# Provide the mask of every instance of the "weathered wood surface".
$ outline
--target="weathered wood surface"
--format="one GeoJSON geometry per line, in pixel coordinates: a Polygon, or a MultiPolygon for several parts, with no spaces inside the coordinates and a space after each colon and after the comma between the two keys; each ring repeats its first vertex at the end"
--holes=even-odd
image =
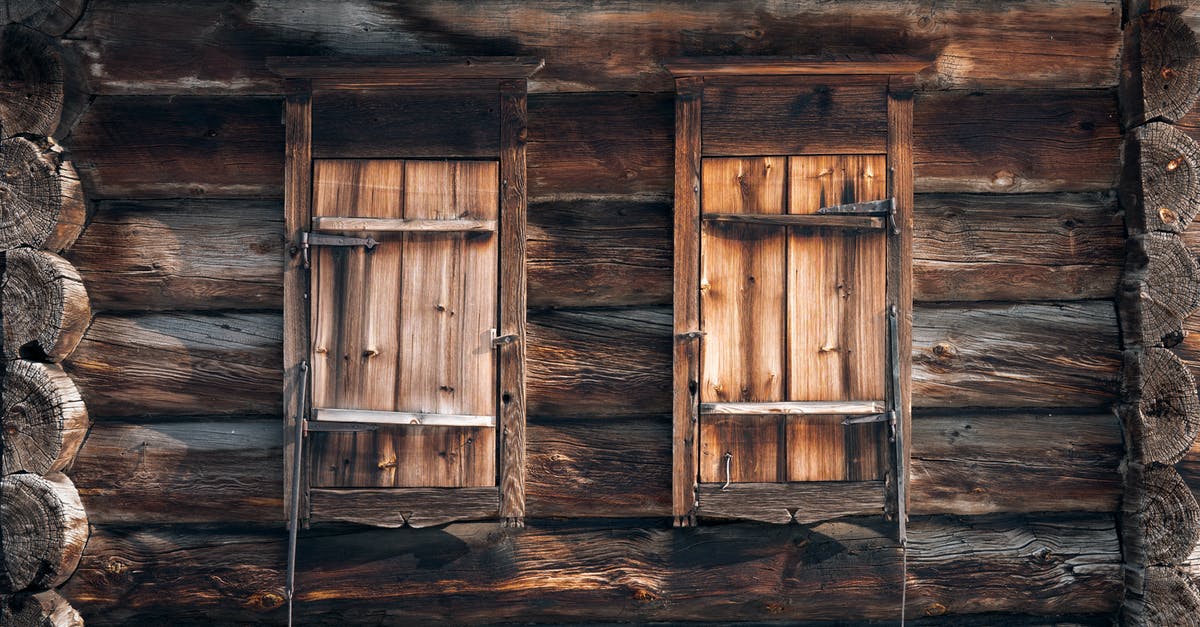
{"type": "Polygon", "coordinates": [[[1200,585],[1185,572],[1175,566],[1151,566],[1142,571],[1132,570],[1127,578],[1127,599],[1122,612],[1122,620],[1126,624],[1142,627],[1162,625],[1177,625],[1181,627],[1195,627],[1200,624],[1200,585]]]}
{"type": "Polygon", "coordinates": [[[50,473],[44,477],[32,474],[19,473],[4,476],[0,481],[0,539],[0,592],[16,592],[24,590],[42,590],[59,586],[71,576],[80,560],[89,532],[88,520],[80,501],[79,495],[71,481],[62,473],[50,473]]]}
{"type": "MultiPolygon", "coordinates": [[[[915,205],[914,288],[916,301],[956,301],[979,300],[1034,301],[1113,298],[1120,278],[1125,228],[1111,193],[1002,195],[918,194],[915,205]]],[[[213,200],[101,201],[80,239],[65,254],[83,276],[95,310],[129,310],[277,309],[281,303],[283,223],[278,200],[213,200]]],[[[672,288],[670,206],[668,201],[621,199],[585,200],[543,200],[529,207],[528,258],[529,304],[533,307],[635,306],[669,304],[672,288]]],[[[1200,252],[1200,230],[1184,234],[1193,251],[1200,252]]]]}
{"type": "Polygon", "coordinates": [[[502,2],[480,7],[443,0],[383,6],[360,0],[336,9],[317,0],[261,3],[251,8],[227,2],[197,2],[183,6],[164,0],[145,0],[138,2],[96,1],[71,35],[95,93],[183,93],[210,90],[237,93],[278,93],[281,82],[266,68],[265,57],[284,54],[341,54],[532,55],[547,58],[546,66],[531,82],[532,91],[582,91],[616,89],[669,91],[671,78],[659,63],[665,57],[712,55],[798,55],[819,53],[892,52],[934,58],[934,65],[920,77],[923,86],[941,88],[1037,86],[1100,87],[1117,83],[1121,5],[1099,0],[1041,0],[1017,5],[985,3],[932,5],[916,0],[899,3],[875,1],[842,8],[811,1],[792,4],[761,2],[733,5],[699,5],[676,1],[665,5],[641,0],[614,8],[545,1],[530,3],[502,2]]]}
{"type": "Polygon", "coordinates": [[[12,595],[0,600],[0,623],[10,627],[84,627],[83,617],[64,598],[55,591],[50,590],[32,594],[12,595]]]}
{"type": "Polygon", "coordinates": [[[1173,467],[1154,464],[1146,467],[1131,465],[1125,471],[1126,487],[1122,502],[1122,524],[1123,548],[1126,563],[1142,566],[1178,564],[1185,561],[1200,538],[1200,505],[1179,473],[1173,467]]]}
{"type": "MultiPolygon", "coordinates": [[[[982,304],[971,306],[916,306],[914,313],[914,407],[1101,407],[1114,401],[1121,358],[1117,340],[1117,324],[1111,301],[1084,301],[1060,304],[982,304]]],[[[97,316],[75,353],[63,364],[79,387],[94,416],[231,414],[248,413],[279,415],[281,319],[277,312],[177,313],[97,316]]],[[[530,416],[627,416],[670,412],[671,309],[654,307],[611,310],[548,310],[529,313],[528,391],[530,416]]]]}
{"type": "MultiPolygon", "coordinates": [[[[916,192],[1030,192],[1095,191],[1117,185],[1120,136],[1114,93],[1108,90],[1059,90],[1048,91],[936,92],[919,93],[914,108],[914,160],[916,192]]],[[[70,149],[91,198],[276,197],[281,196],[283,141],[279,98],[202,96],[97,97],[65,143],[70,149]]],[[[606,194],[661,198],[671,195],[673,175],[672,111],[670,94],[535,94],[529,101],[529,193],[532,201],[606,194]]]]}
{"type": "Polygon", "coordinates": [[[1183,335],[1183,321],[1200,307],[1200,268],[1179,237],[1171,233],[1149,233],[1131,236],[1127,243],[1126,271],[1123,277],[1117,305],[1121,313],[1122,341],[1125,347],[1164,346],[1170,347],[1178,343],[1183,335]]]}
{"type": "MultiPolygon", "coordinates": [[[[969,515],[1004,512],[1117,511],[1122,487],[1117,470],[1123,451],[1120,424],[1111,414],[967,412],[916,416],[913,423],[911,500],[914,513],[969,515]]],[[[283,486],[278,470],[283,434],[274,418],[204,417],[143,423],[99,421],[93,427],[72,471],[92,522],[124,524],[281,521],[283,486]]],[[[528,425],[527,518],[666,517],[671,515],[671,423],[668,415],[590,420],[533,417],[528,425]]],[[[1200,463],[1184,473],[1200,490],[1200,463]]]]}
{"type": "Polygon", "coordinates": [[[59,36],[66,34],[77,22],[88,4],[88,0],[8,0],[5,5],[3,14],[5,23],[18,23],[35,28],[50,35],[59,36]]]}
{"type": "Polygon", "coordinates": [[[0,476],[20,471],[38,474],[64,470],[70,466],[85,437],[90,423],[88,412],[73,381],[57,365],[18,360],[5,363],[2,389],[3,403],[0,419],[0,476]]]}
{"type": "Polygon", "coordinates": [[[473,91],[424,91],[411,88],[410,89],[337,90],[319,91],[313,96],[313,157],[318,158],[496,158],[499,154],[499,97],[496,89],[473,91]]]}
{"type": "Polygon", "coordinates": [[[84,227],[86,209],[81,185],[72,163],[63,160],[62,149],[51,140],[43,139],[36,142],[24,137],[9,137],[0,142],[0,197],[5,209],[0,215],[0,248],[5,250],[21,246],[59,251],[71,245],[84,227]]]}
{"type": "Polygon", "coordinates": [[[101,201],[81,237],[65,254],[85,280],[94,310],[122,310],[280,309],[282,304],[284,224],[281,203],[276,200],[165,200],[148,203],[101,201]]]}
{"type": "Polygon", "coordinates": [[[4,356],[9,359],[20,357],[33,360],[57,362],[69,355],[78,344],[91,320],[91,311],[87,292],[78,271],[66,260],[52,253],[25,248],[6,251],[4,270],[0,279],[0,302],[3,308],[4,356]]]}
{"type": "Polygon", "coordinates": [[[1118,467],[1124,451],[1120,422],[1110,414],[1030,413],[1009,413],[930,415],[914,417],[912,429],[911,510],[914,514],[954,513],[975,515],[1008,511],[1117,511],[1122,488],[1118,467]]]}
{"type": "MultiPolygon", "coordinates": [[[[376,621],[486,623],[498,616],[519,616],[528,621],[618,621],[895,619],[899,603],[900,556],[891,523],[872,517],[859,521],[806,526],[721,525],[674,531],[654,521],[536,523],[521,531],[500,529],[493,523],[454,524],[437,530],[314,531],[303,534],[299,543],[297,621],[306,624],[376,621]],[[379,572],[404,573],[404,585],[379,587],[379,572]],[[570,576],[546,577],[548,571],[570,576]]],[[[1110,516],[1068,515],[1038,518],[915,519],[910,527],[908,609],[909,616],[998,612],[1054,614],[1115,612],[1121,591],[1120,556],[1114,522],[1110,516]]],[[[93,624],[155,623],[169,616],[172,624],[236,620],[279,621],[283,616],[284,534],[277,528],[158,526],[135,528],[97,526],[80,570],[62,591],[93,624]]]]}
{"type": "Polygon", "coordinates": [[[276,313],[223,313],[204,315],[181,313],[168,313],[142,316],[98,316],[64,367],[75,380],[93,416],[232,414],[256,414],[281,415],[282,377],[282,317],[276,313]]]}
{"type": "Polygon", "coordinates": [[[59,128],[64,112],[65,83],[62,58],[56,42],[49,37],[24,26],[11,24],[0,30],[0,97],[0,136],[7,137],[22,133],[52,137],[59,128]]]}
{"type": "Polygon", "coordinates": [[[1124,78],[1121,87],[1125,126],[1131,128],[1157,118],[1172,122],[1178,120],[1191,110],[1200,92],[1200,47],[1197,43],[1196,35],[1183,18],[1180,8],[1174,7],[1161,10],[1148,11],[1131,17],[1125,28],[1123,47],[1122,71],[1124,78]]]}
{"type": "Polygon", "coordinates": [[[1118,409],[1123,420],[1129,441],[1127,445],[1129,458],[1135,462],[1144,464],[1154,462],[1173,465],[1186,455],[1200,433],[1200,403],[1194,378],[1186,366],[1170,349],[1149,348],[1144,350],[1125,350],[1121,381],[1122,403],[1118,409]]]}
{"type": "Polygon", "coordinates": [[[311,506],[311,519],[322,521],[338,521],[392,528],[403,527],[424,528],[465,520],[496,520],[499,515],[500,501],[499,487],[428,488],[336,489],[312,488],[308,495],[311,506]]]}
{"type": "Polygon", "coordinates": [[[750,520],[773,524],[788,524],[797,523],[802,525],[854,516],[883,516],[886,495],[884,480],[860,481],[804,481],[790,483],[735,483],[725,486],[720,483],[702,483],[698,488],[698,516],[702,519],[731,519],[750,520]]]}
{"type": "Polygon", "coordinates": [[[1185,231],[1200,209],[1200,144],[1183,129],[1160,122],[1152,122],[1133,130],[1126,136],[1122,149],[1125,164],[1120,181],[1120,194],[1132,232],[1153,231],[1180,232],[1185,231]]]}

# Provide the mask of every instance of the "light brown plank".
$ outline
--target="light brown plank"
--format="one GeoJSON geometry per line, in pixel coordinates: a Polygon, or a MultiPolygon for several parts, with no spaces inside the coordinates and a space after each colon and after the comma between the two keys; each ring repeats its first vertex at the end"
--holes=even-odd
{"type": "Polygon", "coordinates": [[[726,488],[713,484],[699,486],[700,515],[718,518],[733,518],[779,524],[797,523],[802,524],[832,520],[846,516],[879,516],[883,511],[885,491],[883,481],[856,481],[852,482],[825,482],[732,484],[726,488]]]}
{"type": "Polygon", "coordinates": [[[325,217],[315,217],[313,221],[313,229],[317,231],[361,231],[384,232],[494,232],[497,224],[492,220],[474,220],[449,218],[428,220],[423,219],[325,217]]]}
{"type": "MultiPolygon", "coordinates": [[[[288,520],[294,507],[302,517],[307,510],[306,502],[293,502],[294,483],[299,473],[298,496],[306,494],[304,472],[296,473],[296,456],[302,454],[303,444],[297,434],[298,421],[303,420],[302,408],[308,401],[301,389],[308,385],[304,378],[311,376],[311,365],[303,368],[302,363],[310,360],[308,306],[304,296],[309,293],[308,277],[298,252],[302,234],[309,229],[312,188],[311,147],[311,98],[306,84],[297,84],[287,97],[285,107],[286,143],[284,178],[284,238],[288,244],[283,261],[283,305],[282,334],[283,398],[282,412],[284,417],[283,458],[284,509],[279,518],[288,520]]],[[[139,349],[146,344],[138,343],[139,349]]]]}
{"type": "Polygon", "coordinates": [[[711,415],[700,418],[699,482],[723,484],[727,480],[734,483],[757,482],[773,482],[785,480],[779,471],[782,436],[780,425],[783,417],[765,418],[757,416],[711,415]],[[725,474],[727,462],[729,473],[725,474]]]}

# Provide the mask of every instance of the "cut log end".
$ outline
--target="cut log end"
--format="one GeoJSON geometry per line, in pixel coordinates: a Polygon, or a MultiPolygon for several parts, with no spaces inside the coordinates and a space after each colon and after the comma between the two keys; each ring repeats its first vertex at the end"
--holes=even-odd
{"type": "Polygon", "coordinates": [[[52,253],[23,248],[7,251],[3,277],[0,281],[0,302],[3,306],[4,342],[5,354],[10,359],[21,358],[42,361],[58,362],[68,356],[79,343],[90,321],[91,312],[88,296],[80,275],[72,265],[64,259],[52,253]]]}
{"type": "Polygon", "coordinates": [[[32,594],[19,594],[8,597],[0,607],[0,625],[12,627],[84,627],[84,622],[81,616],[63,597],[53,590],[32,594]]]}
{"type": "Polygon", "coordinates": [[[53,39],[28,27],[12,24],[0,31],[0,129],[5,137],[24,133],[45,136],[54,136],[63,117],[64,97],[64,74],[61,56],[53,39]]]}
{"type": "Polygon", "coordinates": [[[1126,563],[1140,565],[1166,565],[1180,563],[1186,559],[1200,538],[1200,507],[1191,491],[1176,470],[1172,466],[1153,465],[1139,468],[1135,465],[1128,470],[1123,508],[1124,522],[1123,528],[1126,563]]]}
{"type": "Polygon", "coordinates": [[[1195,380],[1186,366],[1170,349],[1151,348],[1144,351],[1126,351],[1122,380],[1123,394],[1128,402],[1122,412],[1126,430],[1129,456],[1134,462],[1144,464],[1155,462],[1168,465],[1176,463],[1188,452],[1200,431],[1200,399],[1197,395],[1195,380]]]}
{"type": "Polygon", "coordinates": [[[1167,8],[1142,14],[1137,25],[1141,30],[1139,46],[1142,95],[1141,102],[1132,103],[1133,125],[1159,118],[1173,122],[1179,120],[1191,110],[1200,92],[1200,48],[1195,34],[1182,17],[1178,9],[1167,8]]]}
{"type": "Polygon", "coordinates": [[[1127,219],[1134,231],[1161,231],[1179,233],[1185,231],[1200,208],[1200,145],[1180,130],[1169,124],[1154,122],[1136,129],[1128,135],[1124,149],[1125,157],[1125,174],[1121,187],[1122,196],[1128,212],[1127,219]]]}
{"type": "Polygon", "coordinates": [[[60,473],[52,473],[43,477],[30,474],[15,474],[0,478],[0,549],[3,553],[0,562],[0,591],[11,592],[52,588],[65,582],[76,569],[88,536],[88,522],[77,491],[71,481],[60,473]]]}
{"type": "Polygon", "coordinates": [[[69,377],[57,365],[15,360],[9,364],[3,382],[3,412],[0,416],[3,443],[0,459],[0,472],[7,474],[18,472],[45,473],[65,469],[71,464],[85,437],[89,424],[87,411],[76,387],[69,377]]]}
{"type": "Polygon", "coordinates": [[[1131,237],[1128,241],[1126,271],[1120,295],[1121,321],[1125,346],[1173,346],[1182,338],[1182,322],[1200,307],[1200,269],[1179,237],[1170,233],[1150,233],[1131,237]]]}
{"type": "Polygon", "coordinates": [[[1174,567],[1150,567],[1142,571],[1134,572],[1129,579],[1130,584],[1124,610],[1124,624],[1139,626],[1153,626],[1170,625],[1184,627],[1200,627],[1200,590],[1187,574],[1174,567]]]}
{"type": "Polygon", "coordinates": [[[81,185],[73,166],[61,159],[61,149],[49,139],[43,139],[36,143],[26,137],[11,137],[0,142],[0,245],[0,249],[11,249],[23,246],[59,251],[71,245],[83,229],[86,213],[81,185]]]}
{"type": "Polygon", "coordinates": [[[35,28],[39,31],[55,37],[60,37],[67,33],[79,20],[87,6],[88,0],[7,0],[6,5],[7,11],[6,22],[16,23],[35,28]]]}

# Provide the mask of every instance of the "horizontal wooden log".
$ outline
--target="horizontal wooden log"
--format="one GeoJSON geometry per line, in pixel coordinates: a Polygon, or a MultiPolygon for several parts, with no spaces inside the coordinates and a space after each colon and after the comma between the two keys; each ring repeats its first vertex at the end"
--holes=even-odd
{"type": "MultiPolygon", "coordinates": [[[[991,91],[918,93],[914,123],[915,186],[917,192],[1042,192],[1106,190],[1117,185],[1120,135],[1114,94],[1109,90],[991,91]]],[[[90,198],[277,197],[282,193],[283,128],[280,124],[280,98],[199,96],[161,97],[98,97],[65,143],[70,147],[90,198]]],[[[531,201],[604,195],[668,199],[673,189],[673,118],[670,94],[534,94],[529,103],[528,175],[531,201]]]]}
{"type": "Polygon", "coordinates": [[[2,383],[3,405],[0,417],[0,475],[21,472],[40,474],[63,470],[71,465],[86,435],[90,422],[88,413],[77,388],[58,365],[17,360],[5,363],[2,383]]]}
{"type": "Polygon", "coordinates": [[[1150,348],[1143,350],[1125,350],[1121,381],[1122,403],[1119,408],[1128,439],[1127,447],[1130,460],[1140,464],[1158,463],[1173,464],[1179,461],[1186,455],[1200,433],[1200,403],[1195,380],[1186,366],[1171,350],[1160,348],[1150,348]]]}
{"type": "Polygon", "coordinates": [[[0,251],[22,246],[59,251],[68,247],[74,242],[83,228],[86,215],[86,208],[79,179],[71,163],[63,160],[62,148],[49,139],[32,140],[26,137],[9,137],[0,141],[0,198],[6,209],[0,217],[0,251]]]}
{"type": "Polygon", "coordinates": [[[57,591],[49,590],[33,594],[22,594],[10,596],[0,601],[0,623],[10,627],[84,627],[84,622],[78,611],[73,608],[57,591]]]}
{"type": "Polygon", "coordinates": [[[415,158],[422,157],[497,158],[499,154],[499,95],[495,87],[489,91],[438,91],[426,93],[412,89],[376,89],[368,90],[340,90],[318,91],[313,98],[313,158],[415,158]]]}
{"type": "Polygon", "coordinates": [[[910,510],[915,514],[953,513],[974,515],[1016,511],[1117,511],[1123,487],[1118,469],[1124,451],[1120,423],[1110,414],[1044,413],[1005,413],[938,415],[918,415],[913,421],[910,481],[910,510]]]}
{"type": "MultiPolygon", "coordinates": [[[[1098,407],[1110,404],[1115,398],[1120,361],[1115,314],[1109,301],[1083,301],[1063,304],[988,304],[971,307],[925,306],[914,308],[914,407],[1098,407]]],[[[76,381],[94,416],[231,414],[252,413],[279,415],[281,316],[277,313],[248,312],[211,314],[187,313],[97,316],[75,353],[64,365],[76,381]]],[[[670,409],[671,310],[667,307],[607,310],[548,310],[529,313],[527,386],[530,416],[625,416],[669,413],[670,409]]]]}
{"type": "Polygon", "coordinates": [[[1187,127],[1178,127],[1160,122],[1153,122],[1132,130],[1126,137],[1122,147],[1124,166],[1120,182],[1121,199],[1131,231],[1135,233],[1150,231],[1184,232],[1200,210],[1200,146],[1186,131],[1187,127]]]}
{"type": "Polygon", "coordinates": [[[785,483],[736,483],[725,486],[718,484],[702,484],[697,488],[698,512],[703,525],[703,518],[752,520],[772,524],[806,524],[852,516],[883,516],[886,494],[884,481],[825,482],[824,481],[785,483]]]}
{"type": "Polygon", "coordinates": [[[279,314],[233,313],[203,315],[167,313],[132,317],[98,316],[64,367],[74,379],[93,416],[232,414],[258,414],[281,415],[282,361],[282,318],[279,314]]]}
{"type": "Polygon", "coordinates": [[[459,488],[421,488],[335,489],[313,488],[309,493],[310,519],[314,521],[342,521],[384,527],[402,527],[425,528],[463,520],[495,520],[499,518],[500,492],[498,487],[463,487],[459,488]]]}
{"type": "Polygon", "coordinates": [[[59,586],[73,574],[83,552],[89,531],[88,520],[74,485],[64,474],[55,472],[44,477],[24,473],[7,475],[0,479],[0,550],[0,592],[10,593],[25,590],[42,590],[59,586]]]}
{"type": "Polygon", "coordinates": [[[101,202],[83,234],[65,255],[77,268],[89,290],[94,309],[101,310],[277,309],[282,307],[283,259],[283,216],[281,202],[274,200],[205,201],[201,200],[165,200],[149,203],[101,202]]]}
{"type": "MultiPolygon", "coordinates": [[[[453,524],[443,528],[338,532],[318,529],[300,535],[295,620],[302,624],[355,623],[363,620],[463,624],[486,623],[500,616],[527,622],[806,620],[894,620],[899,603],[900,554],[891,524],[879,518],[809,526],[718,525],[677,531],[648,521],[561,523],[532,523],[523,530],[503,530],[494,523],[453,524]],[[379,586],[379,572],[385,572],[400,585],[379,586]]],[[[1114,522],[1110,516],[1074,515],[1041,518],[914,519],[910,527],[907,615],[1000,612],[1048,614],[1113,612],[1118,607],[1121,588],[1120,557],[1114,522]]],[[[63,590],[92,625],[169,622],[176,624],[256,620],[274,622],[284,619],[283,573],[286,540],[279,527],[98,527],[94,532],[83,565],[63,590]]]]}
{"type": "MultiPolygon", "coordinates": [[[[918,415],[912,424],[911,505],[913,513],[970,515],[1065,510],[1117,512],[1122,487],[1117,470],[1123,451],[1120,425],[1111,414],[987,413],[967,412],[951,416],[918,415]]],[[[91,520],[103,524],[243,522],[278,522],[282,516],[282,427],[281,420],[234,418],[143,423],[101,421],[94,425],[72,471],[91,520]]],[[[566,518],[669,517],[671,513],[671,422],[664,416],[594,420],[532,417],[528,425],[527,518],[566,518]]],[[[1200,491],[1200,464],[1190,476],[1200,491]]]]}
{"type": "Polygon", "coordinates": [[[1122,340],[1125,348],[1163,346],[1170,347],[1178,343],[1183,337],[1183,321],[1191,316],[1200,306],[1200,267],[1176,234],[1155,232],[1131,236],[1127,243],[1126,271],[1122,281],[1118,304],[1121,314],[1122,340]]]}
{"type": "Polygon", "coordinates": [[[1182,17],[1178,7],[1146,12],[1133,17],[1125,28],[1122,64],[1123,79],[1122,86],[1123,115],[1125,127],[1131,128],[1157,118],[1172,122],[1178,120],[1191,110],[1200,94],[1200,50],[1195,33],[1182,17]]]}
{"type": "Polygon", "coordinates": [[[1122,504],[1122,528],[1123,548],[1126,562],[1138,567],[1176,564],[1185,561],[1200,538],[1200,506],[1188,486],[1173,467],[1157,465],[1146,466],[1130,465],[1125,473],[1126,486],[1122,504]]]}
{"type": "Polygon", "coordinates": [[[113,0],[94,3],[71,35],[95,93],[184,93],[209,89],[241,93],[268,93],[280,90],[280,80],[267,69],[265,57],[283,54],[346,54],[531,55],[546,58],[546,67],[531,81],[533,90],[564,91],[613,90],[668,91],[672,83],[660,60],[667,57],[717,55],[794,55],[890,51],[935,59],[932,67],[920,76],[922,86],[941,88],[1044,86],[1094,87],[1115,85],[1118,73],[1120,7],[1097,0],[1042,0],[1018,4],[961,4],[929,6],[913,0],[900,3],[875,1],[839,8],[811,0],[783,5],[768,2],[704,5],[675,1],[666,4],[641,0],[616,8],[541,1],[465,5],[447,0],[390,6],[358,0],[336,9],[318,0],[266,3],[250,11],[220,2],[182,5],[165,0],[142,0],[133,4],[113,0]]]}
{"type": "Polygon", "coordinates": [[[57,362],[69,355],[76,347],[91,320],[91,311],[87,292],[77,271],[68,261],[52,253],[25,248],[6,251],[3,271],[0,275],[0,304],[3,310],[4,355],[11,360],[20,357],[33,360],[57,362]]]}

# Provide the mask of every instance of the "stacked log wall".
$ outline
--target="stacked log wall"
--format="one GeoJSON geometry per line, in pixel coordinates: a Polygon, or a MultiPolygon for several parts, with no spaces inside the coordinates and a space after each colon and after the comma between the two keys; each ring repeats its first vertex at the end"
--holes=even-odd
{"type": "Polygon", "coordinates": [[[302,536],[297,614],[310,622],[437,620],[614,621],[892,619],[898,616],[902,576],[909,582],[908,616],[977,615],[979,621],[1103,621],[1118,611],[1123,583],[1117,523],[1121,500],[1122,423],[1112,414],[1123,357],[1115,301],[1122,283],[1125,231],[1115,189],[1121,173],[1117,86],[1122,10],[1113,2],[1037,0],[1022,4],[883,2],[840,8],[821,3],[630,3],[611,9],[568,3],[404,3],[190,2],[93,0],[63,41],[67,63],[90,98],[78,121],[60,132],[92,202],[93,216],[66,256],[91,293],[94,320],[66,365],[96,421],[72,471],[95,530],[79,571],[62,592],[94,624],[282,620],[284,554],[281,485],[282,86],[265,68],[265,57],[280,54],[532,54],[547,59],[529,94],[528,530],[503,532],[495,525],[456,525],[429,531],[316,527],[302,536]],[[671,217],[673,122],[671,83],[656,60],[685,54],[800,54],[888,51],[927,56],[935,63],[918,78],[915,133],[913,539],[907,576],[882,518],[778,529],[733,523],[678,532],[670,528],[671,217]]]}

